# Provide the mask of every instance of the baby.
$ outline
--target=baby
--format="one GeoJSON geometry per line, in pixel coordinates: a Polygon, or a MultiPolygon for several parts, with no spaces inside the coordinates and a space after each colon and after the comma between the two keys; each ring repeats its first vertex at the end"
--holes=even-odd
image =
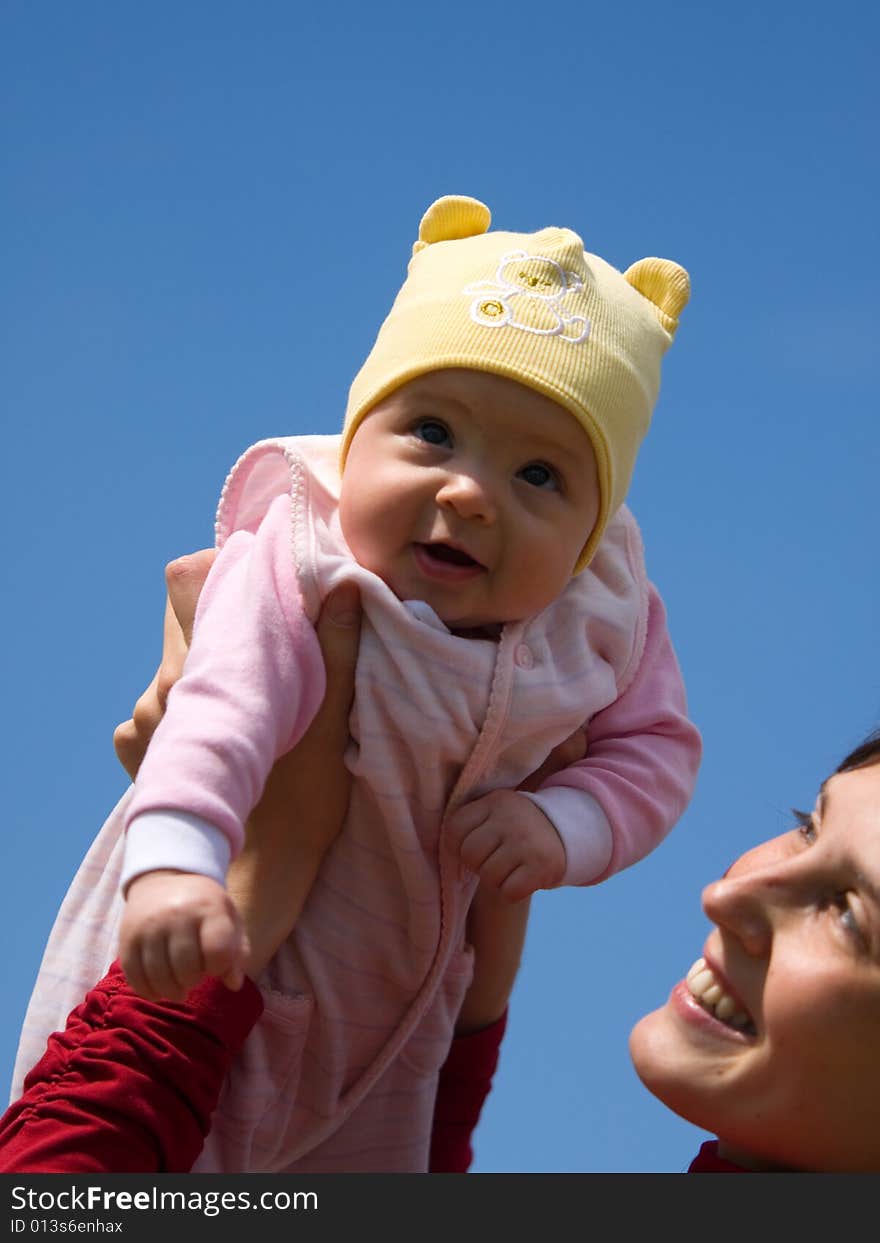
{"type": "MultiPolygon", "coordinates": [[[[240,458],[223,491],[217,523],[218,556],[201,596],[190,655],[133,789],[101,834],[114,840],[100,864],[126,894],[122,958],[146,992],[188,987],[206,972],[236,979],[245,949],[223,881],[273,761],[301,737],[323,696],[323,665],[311,624],[327,591],[343,577],[357,581],[365,613],[347,762],[354,779],[347,823],[326,858],[294,935],[262,979],[267,1011],[231,1074],[197,1171],[425,1170],[435,1084],[473,968],[473,959],[499,952],[489,919],[475,945],[465,945],[465,921],[479,881],[514,902],[541,888],[598,882],[649,853],[678,819],[692,794],[700,752],[658,594],[646,578],[638,529],[623,502],[658,391],[660,363],[688,297],[688,275],[669,260],[645,259],[621,275],[564,228],[523,235],[489,231],[489,209],[472,199],[448,196],[425,213],[406,280],[351,391],[342,436],[262,441],[240,458]],[[587,754],[530,795],[516,788],[572,730],[587,724],[587,754]]],[[[83,898],[95,863],[77,878],[59,918],[67,937],[54,963],[76,951],[70,927],[91,925],[91,961],[119,916],[83,898]]],[[[52,940],[34,998],[52,977],[52,940]]]]}

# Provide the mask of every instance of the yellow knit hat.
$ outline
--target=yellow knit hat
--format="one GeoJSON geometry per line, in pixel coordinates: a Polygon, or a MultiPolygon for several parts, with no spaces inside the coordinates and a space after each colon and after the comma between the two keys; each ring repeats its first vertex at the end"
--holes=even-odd
{"type": "Polygon", "coordinates": [[[598,256],[585,252],[581,238],[567,229],[552,227],[530,234],[488,232],[491,216],[485,204],[463,195],[439,198],[423,215],[406,278],[367,358],[351,386],[342,437],[341,460],[343,467],[353,435],[369,410],[404,383],[426,372],[447,368],[471,368],[501,375],[531,387],[571,411],[590,438],[596,458],[601,497],[599,517],[574,570],[578,572],[590,561],[609,519],[626,497],[639,445],[647,431],[659,388],[661,358],[671,341],[690,291],[688,272],[669,260],[645,257],[622,274],[598,256]]]}

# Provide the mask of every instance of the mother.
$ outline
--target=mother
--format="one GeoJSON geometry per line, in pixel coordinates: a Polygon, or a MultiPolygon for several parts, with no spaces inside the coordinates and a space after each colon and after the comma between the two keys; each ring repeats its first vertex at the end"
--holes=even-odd
{"type": "MultiPolygon", "coordinates": [[[[633,1065],[648,1090],[677,1114],[719,1137],[705,1144],[689,1169],[697,1173],[747,1170],[880,1171],[880,808],[880,737],[878,732],[850,754],[822,786],[813,813],[799,814],[796,828],[747,852],[703,892],[703,908],[714,925],[700,958],[662,1007],[638,1021],[629,1039],[633,1065]]],[[[0,1120],[0,1171],[140,1170],[185,1169],[194,1160],[235,1045],[260,1013],[252,984],[233,994],[218,983],[183,1006],[159,1005],[133,996],[117,973],[80,1007],[46,1063],[34,1069],[23,1098],[0,1120]],[[101,1067],[97,1077],[67,1076],[62,1109],[51,1106],[53,1086],[76,1058],[96,1049],[101,1067]],[[143,1028],[145,1006],[157,1040],[133,1047],[131,1030],[143,1028]],[[102,1008],[99,1036],[88,1018],[111,990],[116,1009],[102,1008]]],[[[454,1046],[444,1069],[435,1117],[432,1169],[467,1169],[471,1133],[490,1080],[504,1018],[454,1046]]],[[[341,745],[350,693],[352,650],[331,635],[324,648],[329,684],[337,688],[321,718],[323,740],[298,767],[324,789],[340,789],[341,745]]],[[[237,895],[262,939],[267,918],[286,904],[261,901],[279,870],[289,834],[273,832],[271,815],[253,837],[237,895]]],[[[116,738],[117,751],[129,770],[136,767],[183,655],[179,632],[167,628],[164,667],[116,738]]],[[[177,614],[186,629],[208,561],[188,562],[188,575],[177,587],[177,614]]],[[[517,959],[511,958],[509,976],[497,981],[498,1013],[502,1013],[515,977],[517,959]]],[[[511,914],[523,937],[528,905],[520,904],[511,914]]],[[[333,836],[328,825],[319,852],[333,836]]]]}
{"type": "Polygon", "coordinates": [[[745,1168],[880,1172],[880,731],[847,756],[821,788],[812,813],[797,813],[797,827],[748,851],[703,892],[703,910],[715,925],[687,979],[674,987],[666,1005],[639,1021],[630,1036],[630,1053],[644,1086],[677,1114],[720,1137],[716,1152],[745,1168]]]}

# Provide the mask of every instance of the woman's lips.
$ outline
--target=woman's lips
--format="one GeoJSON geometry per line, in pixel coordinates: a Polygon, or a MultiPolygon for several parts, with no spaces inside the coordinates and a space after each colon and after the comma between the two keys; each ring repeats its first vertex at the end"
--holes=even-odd
{"type": "Polygon", "coordinates": [[[756,1034],[752,1017],[725,977],[720,967],[711,959],[700,957],[687,972],[686,981],[689,991],[704,1008],[716,1018],[734,1028],[756,1034]]]}
{"type": "Polygon", "coordinates": [[[715,1038],[742,1044],[751,1044],[754,1039],[754,1032],[747,1029],[741,1030],[731,1026],[715,1017],[711,1012],[703,1007],[690,991],[686,981],[682,980],[673,989],[670,995],[669,1002],[678,1015],[688,1024],[715,1038]]]}
{"type": "Polygon", "coordinates": [[[444,582],[460,582],[475,578],[485,573],[485,567],[464,551],[450,544],[435,543],[437,544],[413,543],[413,554],[417,567],[425,577],[444,582]]]}

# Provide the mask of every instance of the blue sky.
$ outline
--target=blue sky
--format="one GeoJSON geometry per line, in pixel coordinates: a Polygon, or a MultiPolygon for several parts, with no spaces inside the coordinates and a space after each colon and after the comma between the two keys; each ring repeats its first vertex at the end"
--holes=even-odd
{"type": "Polygon", "coordinates": [[[516,2],[302,6],[289,3],[12,3],[3,5],[0,72],[4,165],[2,244],[3,550],[7,589],[3,626],[5,804],[2,1070],[8,1079],[24,1010],[55,910],[87,845],[125,785],[110,740],[158,661],[165,561],[211,541],[214,506],[227,469],[246,445],[266,435],[338,429],[348,387],[401,280],[422,212],[441,193],[466,193],[485,200],[499,229],[568,225],[618,268],[655,253],[687,266],[694,284],[629,498],[646,540],[649,571],[662,592],[706,755],[695,798],[671,836],[649,859],[598,888],[539,894],[496,1083],[477,1136],[476,1171],[682,1171],[704,1135],[650,1099],[630,1068],[625,1039],[634,1020],[661,1002],[699,953],[708,928],[698,894],[746,846],[785,827],[842,755],[880,721],[877,572],[878,356],[877,6],[862,3],[618,4],[553,10],[516,2]]]}

